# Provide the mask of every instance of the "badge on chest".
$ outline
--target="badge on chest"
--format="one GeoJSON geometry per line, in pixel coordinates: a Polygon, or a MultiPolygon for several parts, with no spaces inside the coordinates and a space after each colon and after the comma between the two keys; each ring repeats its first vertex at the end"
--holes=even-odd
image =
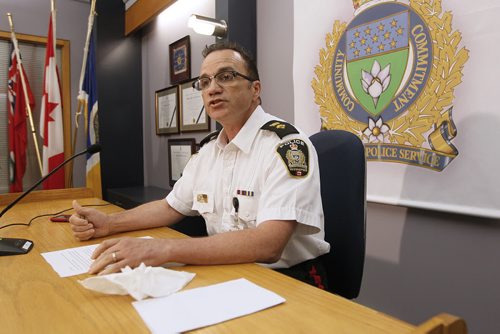
{"type": "Polygon", "coordinates": [[[203,193],[200,193],[196,195],[196,199],[198,203],[208,203],[208,195],[203,193]]]}
{"type": "Polygon", "coordinates": [[[212,192],[210,192],[202,190],[203,191],[194,191],[193,194],[193,202],[192,209],[198,211],[200,214],[211,213],[214,211],[214,197],[212,192]]]}

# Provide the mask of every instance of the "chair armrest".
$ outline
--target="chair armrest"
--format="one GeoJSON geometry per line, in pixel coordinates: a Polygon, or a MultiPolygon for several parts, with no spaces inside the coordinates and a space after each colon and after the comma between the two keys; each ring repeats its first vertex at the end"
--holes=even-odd
{"type": "Polygon", "coordinates": [[[467,334],[467,327],[465,322],[462,318],[451,315],[446,313],[442,313],[433,317],[419,325],[412,334],[467,334]]]}

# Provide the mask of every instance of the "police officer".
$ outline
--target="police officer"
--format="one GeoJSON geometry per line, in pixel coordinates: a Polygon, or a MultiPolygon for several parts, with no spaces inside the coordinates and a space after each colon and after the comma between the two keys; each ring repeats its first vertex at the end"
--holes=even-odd
{"type": "Polygon", "coordinates": [[[203,238],[163,239],[120,238],[107,240],[100,244],[93,254],[94,261],[88,273],[104,274],[118,271],[125,266],[137,267],[141,262],[151,266],[174,262],[198,265],[258,262],[324,288],[325,281],[317,277],[322,273],[321,264],[316,258],[329,251],[329,244],[324,241],[323,216],[317,155],[308,137],[293,126],[265,112],[260,105],[261,84],[255,63],[247,52],[236,43],[224,42],[205,47],[199,79],[192,86],[201,91],[206,113],[222,125],[222,129],[201,140],[201,150],[191,158],[173,189],[164,200],[150,202],[130,210],[108,215],[94,209],[81,207],[75,200],[73,205],[76,212],[70,219],[74,235],[81,241],[126,231],[173,225],[186,216],[203,215],[209,236],[203,238]]]}

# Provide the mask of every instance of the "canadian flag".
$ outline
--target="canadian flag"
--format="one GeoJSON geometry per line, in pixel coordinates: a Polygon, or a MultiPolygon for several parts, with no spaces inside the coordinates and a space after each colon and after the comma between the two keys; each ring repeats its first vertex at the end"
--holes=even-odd
{"type": "MultiPolygon", "coordinates": [[[[46,175],[64,161],[64,148],[63,125],[62,104],[60,84],[55,54],[55,11],[52,11],[50,15],[45,64],[44,83],[44,92],[42,98],[40,120],[40,132],[43,139],[43,175],[46,175]]],[[[64,169],[60,169],[43,183],[43,189],[50,189],[65,188],[65,182],[64,169]]]]}

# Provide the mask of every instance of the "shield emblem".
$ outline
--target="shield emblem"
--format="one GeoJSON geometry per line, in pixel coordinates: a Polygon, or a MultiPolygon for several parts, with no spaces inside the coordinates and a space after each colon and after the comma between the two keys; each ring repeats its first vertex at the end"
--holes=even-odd
{"type": "Polygon", "coordinates": [[[409,40],[408,36],[409,14],[407,10],[352,27],[346,31],[345,47],[346,55],[346,82],[348,87],[360,106],[373,117],[377,117],[386,109],[403,85],[403,81],[408,64],[409,54],[409,40]]]}

